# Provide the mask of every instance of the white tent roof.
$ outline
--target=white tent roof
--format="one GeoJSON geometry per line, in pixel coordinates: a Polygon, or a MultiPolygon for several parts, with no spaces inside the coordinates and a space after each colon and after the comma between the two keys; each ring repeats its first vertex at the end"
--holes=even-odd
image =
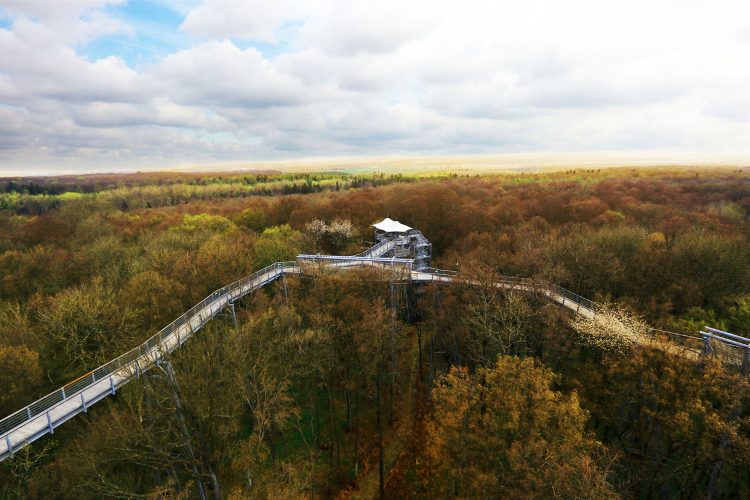
{"type": "Polygon", "coordinates": [[[412,228],[390,218],[386,218],[380,222],[372,225],[377,229],[383,231],[387,233],[404,233],[412,229],[412,228]]]}

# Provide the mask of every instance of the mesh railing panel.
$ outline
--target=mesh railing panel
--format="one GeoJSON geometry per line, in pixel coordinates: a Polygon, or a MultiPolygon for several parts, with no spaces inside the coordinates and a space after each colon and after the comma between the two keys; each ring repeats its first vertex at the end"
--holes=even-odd
{"type": "Polygon", "coordinates": [[[223,305],[217,303],[225,299],[237,300],[243,289],[247,293],[278,277],[286,269],[294,268],[295,262],[281,262],[272,264],[212,293],[208,296],[136,348],[125,353],[19,410],[0,420],[0,434],[5,434],[35,417],[42,414],[113,374],[130,369],[131,373],[136,360],[143,360],[145,366],[155,359],[153,352],[158,350],[172,334],[189,324],[194,325],[186,331],[183,338],[187,338],[192,332],[189,330],[197,330],[218,313],[223,305]],[[257,279],[265,275],[263,280],[257,279]]]}
{"type": "MultiPolygon", "coordinates": [[[[274,263],[212,293],[140,345],[6,417],[0,420],[0,434],[5,434],[67,400],[78,395],[88,387],[119,372],[127,379],[154,362],[170,348],[164,342],[177,332],[181,342],[188,338],[221,310],[226,303],[254,290],[275,279],[288,270],[292,272],[300,272],[299,264],[295,261],[274,263]]],[[[569,301],[595,312],[601,308],[598,304],[575,293],[545,281],[514,277],[501,277],[495,283],[539,292],[551,297],[556,296],[565,301],[569,301]]],[[[386,240],[355,256],[348,257],[353,260],[377,257],[408,241],[408,237],[386,240]]],[[[455,281],[456,272],[429,268],[425,268],[421,273],[430,275],[430,280],[455,281]]],[[[420,232],[416,237],[418,244],[430,244],[420,232]]]]}
{"type": "MultiPolygon", "coordinates": [[[[27,407],[12,414],[1,421],[0,422],[0,433],[5,433],[27,421],[29,417],[29,411],[33,411],[31,407],[27,407]]],[[[62,398],[61,394],[59,398],[62,398]]],[[[34,416],[33,412],[31,416],[34,416]]]]}

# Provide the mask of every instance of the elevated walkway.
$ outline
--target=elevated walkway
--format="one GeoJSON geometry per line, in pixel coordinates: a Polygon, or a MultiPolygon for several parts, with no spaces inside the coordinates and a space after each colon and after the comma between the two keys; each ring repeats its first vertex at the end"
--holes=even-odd
{"type": "MultiPolygon", "coordinates": [[[[351,256],[338,256],[301,254],[294,262],[276,262],[212,293],[142,344],[10,415],[0,420],[0,461],[11,456],[14,452],[47,434],[53,433],[56,428],[79,413],[84,413],[93,405],[116,392],[121,387],[158,363],[180,347],[209,321],[248,294],[288,274],[298,274],[311,263],[343,269],[361,266],[374,266],[385,269],[398,270],[400,280],[405,276],[410,282],[451,284],[478,285],[478,281],[460,278],[454,271],[445,271],[428,267],[431,255],[431,245],[421,232],[411,229],[405,235],[381,241],[360,254],[351,256]],[[400,258],[396,256],[402,250],[410,251],[414,258],[400,258]]],[[[511,277],[498,277],[492,284],[499,288],[516,290],[527,293],[536,293],[575,313],[591,317],[597,314],[598,305],[591,301],[546,281],[511,277]]]]}

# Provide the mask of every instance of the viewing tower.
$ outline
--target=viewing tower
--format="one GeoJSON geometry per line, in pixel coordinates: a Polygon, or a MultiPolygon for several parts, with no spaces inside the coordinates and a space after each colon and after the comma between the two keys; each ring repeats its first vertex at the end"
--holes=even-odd
{"type": "Polygon", "coordinates": [[[414,258],[414,268],[417,270],[424,270],[431,267],[431,251],[432,245],[421,232],[397,221],[386,218],[381,221],[371,226],[374,227],[374,238],[377,243],[385,241],[398,241],[399,243],[394,247],[393,256],[397,258],[414,258]]]}

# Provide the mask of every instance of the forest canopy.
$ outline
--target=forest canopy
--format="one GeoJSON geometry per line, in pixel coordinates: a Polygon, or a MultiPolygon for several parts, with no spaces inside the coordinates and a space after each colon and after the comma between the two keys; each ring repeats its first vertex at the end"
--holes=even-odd
{"type": "Polygon", "coordinates": [[[704,324],[747,336],[750,332],[750,173],[746,169],[645,169],[577,170],[533,174],[443,173],[438,175],[233,173],[199,174],[146,174],[0,180],[0,418],[142,342],[213,291],[274,262],[294,260],[300,252],[352,255],[372,245],[371,224],[387,216],[419,229],[433,244],[433,265],[474,279],[475,286],[390,286],[372,269],[286,278],[237,302],[237,324],[222,316],[192,338],[170,361],[0,464],[0,497],[139,497],[436,497],[632,498],[693,497],[739,498],[750,496],[750,404],[747,380],[719,360],[683,354],[704,324]],[[501,290],[489,285],[498,275],[543,279],[608,306],[608,321],[585,321],[533,294],[501,290]],[[691,335],[671,347],[652,339],[650,327],[691,335]]]}

